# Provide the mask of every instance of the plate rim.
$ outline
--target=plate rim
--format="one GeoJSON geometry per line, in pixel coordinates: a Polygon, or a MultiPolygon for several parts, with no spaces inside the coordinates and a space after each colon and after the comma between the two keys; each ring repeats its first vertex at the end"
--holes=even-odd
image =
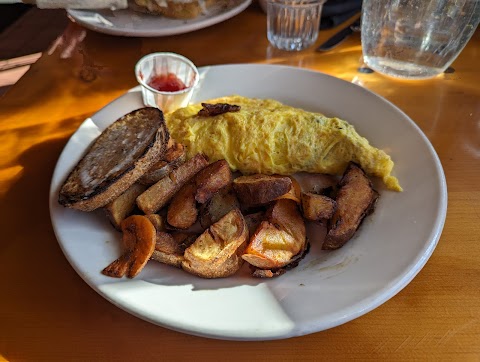
{"type": "MultiPolygon", "coordinates": [[[[180,23],[183,22],[185,25],[174,28],[161,28],[157,30],[153,30],[149,31],[145,30],[127,30],[117,27],[111,27],[97,23],[83,20],[77,15],[78,11],[90,11],[95,14],[96,10],[67,9],[68,16],[78,23],[91,30],[106,34],[117,36],[136,37],[159,37],[183,34],[212,26],[227,20],[239,14],[247,8],[252,2],[252,0],[243,0],[239,4],[224,12],[212,16],[208,16],[201,20],[191,23],[185,23],[185,20],[180,19],[176,20],[180,23]]],[[[140,16],[144,16],[147,14],[138,13],[134,14],[140,16]]],[[[127,9],[122,10],[134,12],[133,10],[127,9]]],[[[173,21],[177,19],[169,19],[173,21]]]]}
{"type": "Polygon", "coordinates": [[[299,68],[294,66],[271,64],[239,63],[241,64],[232,64],[210,65],[198,68],[201,74],[211,68],[232,67],[253,67],[284,68],[296,71],[309,72],[325,76],[373,96],[386,104],[400,114],[418,134],[428,149],[439,178],[435,180],[438,184],[440,193],[439,208],[435,216],[433,226],[422,250],[416,255],[415,259],[408,263],[408,267],[395,277],[389,284],[381,288],[378,292],[359,302],[349,305],[347,309],[357,309],[345,315],[332,321],[320,329],[316,328],[312,322],[301,329],[295,329],[284,335],[256,336],[247,337],[235,335],[221,335],[194,331],[176,326],[162,324],[144,315],[135,312],[126,308],[99,290],[97,286],[82,275],[65,251],[57,233],[57,228],[54,222],[53,207],[57,190],[53,182],[61,158],[67,146],[71,139],[89,119],[110,105],[119,101],[130,93],[138,91],[140,86],[135,86],[99,109],[90,117],[86,118],[71,136],[58,158],[52,178],[50,189],[49,206],[51,220],[54,232],[61,249],[70,264],[81,278],[100,295],[119,308],[141,319],[166,328],[189,334],[216,339],[231,340],[269,340],[282,339],[305,335],[322,331],[347,323],[375,309],[393,297],[407,286],[423,268],[433,253],[441,236],[447,215],[448,197],[446,178],[440,159],[429,139],[415,122],[402,110],[385,98],[370,90],[331,75],[312,69],[299,68]],[[355,308],[358,304],[368,305],[364,308],[355,308]]]}

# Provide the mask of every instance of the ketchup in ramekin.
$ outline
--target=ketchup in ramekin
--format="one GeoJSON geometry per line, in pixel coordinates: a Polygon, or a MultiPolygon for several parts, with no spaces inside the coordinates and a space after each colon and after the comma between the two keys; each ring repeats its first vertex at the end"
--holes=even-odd
{"type": "Polygon", "coordinates": [[[137,80],[141,86],[144,105],[148,106],[157,107],[165,113],[172,112],[179,108],[187,106],[193,94],[193,90],[198,83],[199,79],[199,74],[197,69],[193,63],[188,59],[181,55],[173,53],[152,53],[141,58],[138,62],[135,68],[135,72],[137,80]]]}

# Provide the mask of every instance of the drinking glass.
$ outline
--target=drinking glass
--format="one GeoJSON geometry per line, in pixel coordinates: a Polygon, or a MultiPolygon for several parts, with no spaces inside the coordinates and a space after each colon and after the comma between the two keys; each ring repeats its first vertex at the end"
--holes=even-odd
{"type": "Polygon", "coordinates": [[[461,52],[473,34],[480,20],[480,0],[363,0],[362,15],[361,37],[364,62],[371,68],[383,74],[399,78],[414,79],[431,78],[445,71],[461,52]]]}
{"type": "Polygon", "coordinates": [[[299,51],[309,47],[314,44],[317,39],[318,35],[322,8],[325,0],[267,0],[267,36],[270,43],[279,49],[293,51],[299,51]]]}

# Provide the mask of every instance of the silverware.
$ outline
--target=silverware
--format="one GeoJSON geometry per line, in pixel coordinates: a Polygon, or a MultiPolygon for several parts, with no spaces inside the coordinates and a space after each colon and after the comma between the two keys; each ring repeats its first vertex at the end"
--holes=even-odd
{"type": "Polygon", "coordinates": [[[360,18],[353,22],[353,23],[336,33],[326,41],[319,46],[315,51],[328,51],[332,49],[337,46],[351,35],[352,33],[360,31],[360,18]]]}

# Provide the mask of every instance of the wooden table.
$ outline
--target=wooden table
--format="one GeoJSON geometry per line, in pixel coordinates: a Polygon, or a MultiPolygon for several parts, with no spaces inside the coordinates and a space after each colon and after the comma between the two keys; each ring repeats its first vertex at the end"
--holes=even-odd
{"type": "MultiPolygon", "coordinates": [[[[8,360],[100,360],[199,359],[222,360],[234,357],[252,360],[309,359],[437,359],[480,360],[480,85],[480,36],[478,32],[452,66],[456,72],[442,75],[432,80],[411,82],[390,79],[377,74],[365,74],[357,72],[361,51],[359,36],[355,35],[329,53],[314,52],[314,48],[298,53],[278,52],[269,46],[265,34],[265,16],[255,4],[243,13],[218,25],[191,33],[163,38],[129,38],[113,37],[88,31],[84,40],[74,48],[70,57],[62,60],[60,48],[48,56],[46,52],[18,83],[0,100],[0,216],[2,233],[0,248],[0,356],[8,360]],[[321,71],[361,85],[383,96],[405,111],[422,129],[435,147],[445,170],[449,193],[447,221],[437,248],[426,266],[404,290],[380,307],[360,318],[330,330],[292,339],[263,342],[238,342],[207,339],[179,333],[147,323],[115,307],[96,293],[76,274],[63,255],[53,233],[48,210],[49,185],[56,161],[67,140],[83,120],[136,84],[133,72],[134,65],[141,56],[154,51],[170,51],[184,54],[199,66],[226,63],[267,63],[284,64],[321,71]]],[[[319,44],[332,34],[332,30],[320,33],[319,44]]]]}

